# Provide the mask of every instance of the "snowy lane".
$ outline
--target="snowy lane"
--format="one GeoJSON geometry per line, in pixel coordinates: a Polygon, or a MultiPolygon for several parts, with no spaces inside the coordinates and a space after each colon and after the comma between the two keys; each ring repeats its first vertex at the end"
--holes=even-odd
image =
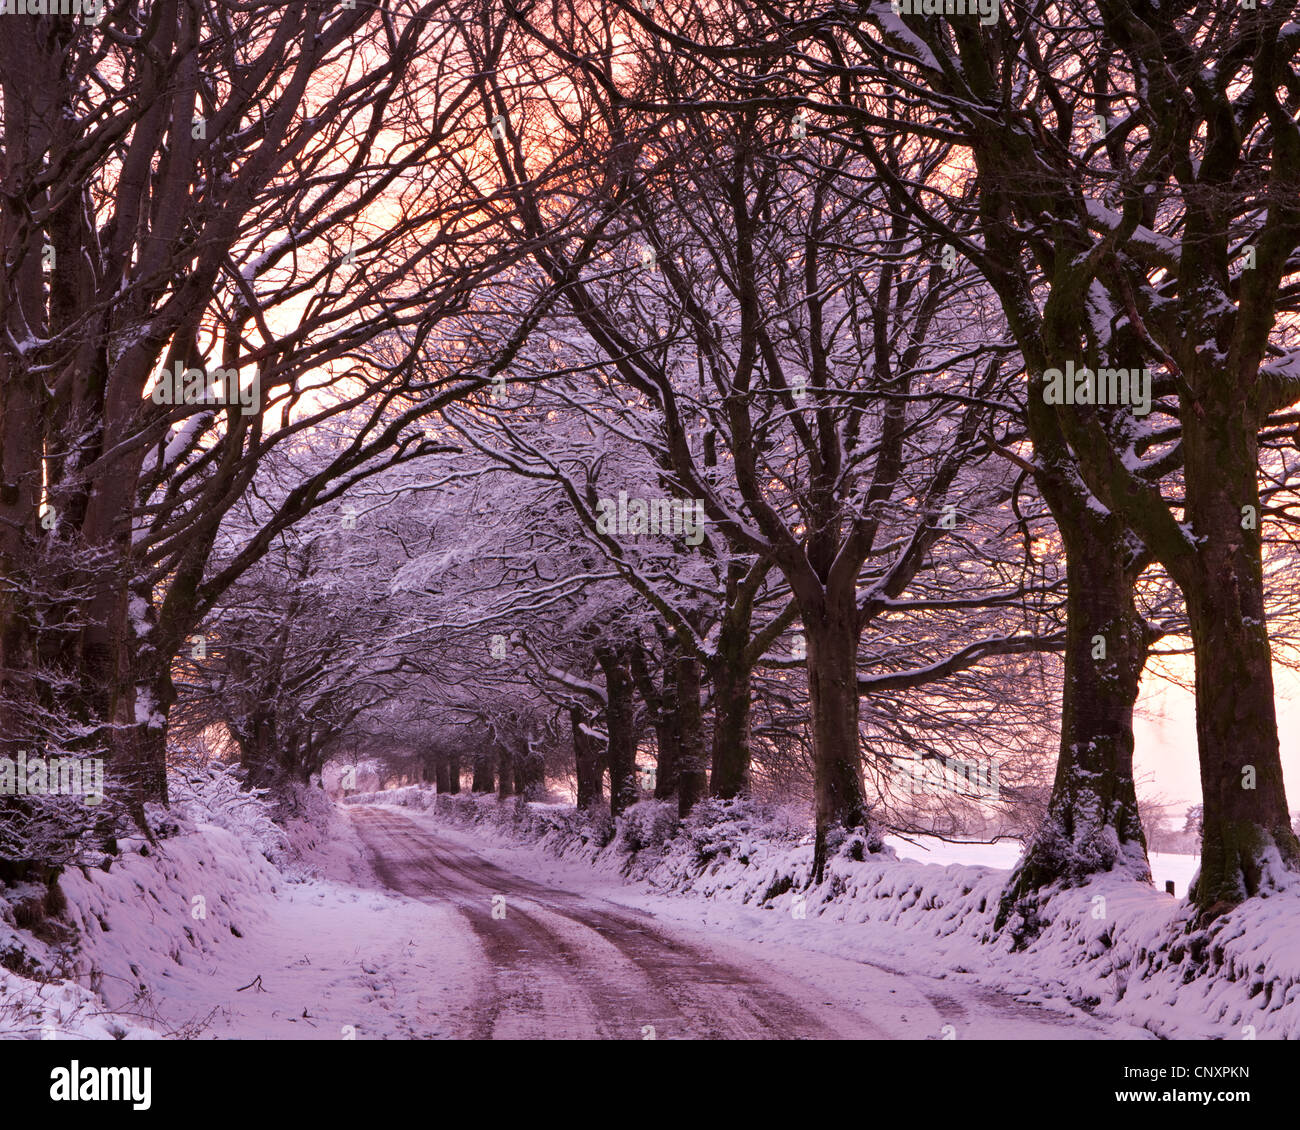
{"type": "Polygon", "coordinates": [[[831,1005],[805,1006],[790,994],[810,992],[807,986],[742,970],[695,944],[668,933],[649,916],[540,886],[453,846],[391,811],[352,809],[356,830],[373,853],[375,870],[390,887],[413,898],[447,900],[469,921],[492,971],[481,997],[474,1028],[462,1034],[474,1038],[644,1038],[653,1027],[656,1038],[879,1038],[885,1034],[866,1020],[831,1005]],[[504,898],[504,917],[493,918],[494,899],[504,898]]]}
{"type": "Polygon", "coordinates": [[[456,835],[447,835],[390,810],[356,805],[349,813],[382,881],[405,896],[450,906],[468,923],[482,951],[484,968],[477,972],[472,1020],[457,1035],[468,1038],[644,1038],[653,1027],[655,1038],[829,1039],[938,1038],[946,1020],[965,1021],[985,1036],[1004,1038],[1105,1038],[1116,1034],[1092,1019],[1046,1014],[994,990],[896,971],[880,965],[804,951],[800,947],[761,945],[716,936],[597,898],[542,885],[484,860],[456,835]]]}

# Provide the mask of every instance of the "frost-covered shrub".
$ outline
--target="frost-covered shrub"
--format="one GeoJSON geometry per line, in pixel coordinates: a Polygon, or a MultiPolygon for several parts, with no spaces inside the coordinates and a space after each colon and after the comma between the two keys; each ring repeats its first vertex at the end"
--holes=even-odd
{"type": "Polygon", "coordinates": [[[586,825],[586,831],[583,838],[597,847],[603,849],[614,840],[617,830],[615,822],[611,814],[603,809],[594,809],[586,813],[580,814],[586,825]]]}
{"type": "Polygon", "coordinates": [[[781,875],[779,871],[774,873],[771,881],[758,900],[760,904],[765,904],[793,889],[795,882],[793,875],[788,873],[781,875]]]}
{"type": "Polygon", "coordinates": [[[270,804],[265,800],[269,789],[243,789],[236,767],[215,763],[202,768],[182,768],[174,772],[170,785],[173,813],[184,820],[197,824],[208,824],[228,830],[245,842],[254,846],[269,860],[283,859],[290,851],[289,840],[284,831],[272,818],[270,804]]]}
{"type": "Polygon", "coordinates": [[[758,841],[768,837],[756,834],[756,829],[764,823],[764,813],[760,806],[748,801],[736,800],[718,800],[710,798],[699,803],[692,811],[682,829],[691,846],[696,864],[702,866],[721,859],[734,859],[746,865],[754,855],[758,841]]]}
{"type": "Polygon", "coordinates": [[[620,818],[619,845],[622,850],[633,853],[649,848],[660,848],[677,833],[679,826],[676,802],[644,801],[628,807],[620,818]]]}
{"type": "Polygon", "coordinates": [[[837,843],[836,854],[844,859],[860,862],[873,855],[885,855],[892,858],[895,853],[886,844],[883,832],[877,827],[873,826],[866,834],[856,830],[839,837],[837,843]]]}
{"type": "Polygon", "coordinates": [[[116,838],[132,828],[129,816],[116,797],[109,797],[97,806],[88,805],[79,795],[18,796],[0,795],[0,886],[33,878],[42,879],[69,865],[97,866],[114,854],[116,838]]]}

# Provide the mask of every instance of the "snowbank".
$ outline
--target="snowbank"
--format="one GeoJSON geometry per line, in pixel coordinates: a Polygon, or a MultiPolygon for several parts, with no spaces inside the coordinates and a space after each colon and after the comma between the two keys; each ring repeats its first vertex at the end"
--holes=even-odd
{"type": "Polygon", "coordinates": [[[217,1035],[338,1038],[346,1024],[359,1036],[413,1032],[394,996],[416,1000],[428,977],[408,951],[416,933],[446,926],[439,913],[397,897],[355,889],[352,882],[375,886],[364,852],[349,823],[319,790],[298,789],[272,800],[263,791],[243,792],[233,774],[219,766],[172,776],[172,807],[148,812],[159,840],[123,839],[107,867],[66,868],[51,892],[36,884],[0,893],[0,1038],[179,1038],[217,1035]],[[381,978],[374,962],[383,958],[389,966],[381,978]]]}

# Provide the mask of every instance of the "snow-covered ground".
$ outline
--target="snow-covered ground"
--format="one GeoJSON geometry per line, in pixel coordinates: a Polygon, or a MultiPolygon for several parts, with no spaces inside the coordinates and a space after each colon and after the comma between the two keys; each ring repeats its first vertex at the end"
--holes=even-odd
{"type": "MultiPolygon", "coordinates": [[[[569,811],[548,806],[499,805],[494,799],[446,798],[435,816],[426,813],[436,802],[426,790],[405,789],[370,798],[411,807],[433,826],[467,835],[485,857],[554,886],[565,886],[736,938],[803,949],[1004,991],[1046,1007],[1074,1007],[1168,1038],[1235,1039],[1300,1038],[1300,891],[1249,900],[1205,931],[1188,934],[1186,902],[1157,888],[1114,875],[1097,876],[1083,887],[1057,892],[1042,913],[1041,930],[1024,948],[1016,948],[1011,931],[993,932],[997,901],[1016,853],[1013,845],[956,845],[933,841],[895,846],[936,860],[922,865],[906,859],[833,860],[829,882],[803,898],[812,852],[800,826],[746,812],[702,820],[671,840],[658,839],[656,805],[640,804],[625,818],[617,840],[604,847],[569,811]],[[954,856],[1000,852],[1001,868],[957,862],[954,856]],[[630,856],[626,850],[629,834],[642,847],[630,856]]],[[[1173,878],[1183,891],[1195,860],[1164,857],[1153,862],[1156,879],[1173,878]]]]}
{"type": "Polygon", "coordinates": [[[656,1038],[793,1038],[942,1039],[946,1036],[1034,1039],[1107,1039],[1150,1036],[1126,1024],[1097,1020],[1063,1002],[1026,1001],[974,981],[954,982],[910,962],[809,949],[793,931],[786,937],[746,936],[733,918],[695,920],[699,901],[630,891],[610,877],[567,860],[552,869],[529,850],[502,852],[495,862],[485,859],[483,838],[395,808],[364,806],[352,809],[357,826],[374,851],[386,881],[407,893],[451,904],[471,923],[485,957],[476,979],[476,1004],[463,1035],[498,1038],[642,1038],[651,1030],[656,1038]]]}
{"type": "MultiPolygon", "coordinates": [[[[1127,1026],[1097,1022],[1061,1001],[1044,1010],[974,983],[948,985],[914,963],[879,961],[806,947],[806,938],[746,935],[738,919],[714,917],[703,900],[670,899],[528,847],[505,847],[404,809],[380,860],[389,865],[427,861],[436,851],[451,858],[450,869],[410,897],[393,893],[372,871],[353,826],[366,809],[345,820],[330,809],[292,826],[297,851],[250,805],[233,818],[217,804],[213,823],[197,821],[153,850],[133,842],[110,871],[71,872],[61,883],[82,942],[65,970],[76,978],[41,986],[6,974],[5,999],[15,1006],[0,1035],[65,1038],[425,1038],[478,1036],[579,1037],[781,1036],[939,1039],[949,1032],[995,1037],[1092,1038],[1145,1035],[1127,1026]],[[509,919],[482,931],[496,890],[509,891],[509,919]],[[487,855],[507,866],[482,885],[470,871],[487,855]],[[639,917],[624,919],[614,908],[629,908],[639,917]],[[437,837],[421,841],[417,823],[437,837]]],[[[193,803],[177,807],[192,819],[205,814],[193,803]]]]}
{"type": "MultiPolygon", "coordinates": [[[[889,1032],[893,1038],[1065,1038],[1151,1039],[1151,1033],[1116,1017],[1088,1026],[1089,1012],[1074,1005],[1061,986],[1040,986],[1033,976],[1004,977],[977,938],[901,928],[898,922],[875,922],[839,918],[806,901],[800,907],[793,892],[778,897],[778,910],[763,909],[734,898],[734,868],[723,867],[711,879],[721,881],[708,891],[660,893],[654,875],[631,882],[615,867],[592,867],[589,860],[569,854],[556,857],[533,843],[516,844],[484,823],[465,830],[431,813],[403,807],[389,809],[407,814],[443,840],[546,886],[646,912],[659,921],[690,930],[718,946],[741,948],[752,962],[773,963],[798,975],[829,997],[848,998],[853,1008],[873,1017],[889,1015],[894,1002],[881,998],[907,984],[913,987],[910,1015],[924,1015],[923,1028],[889,1032]],[[1008,1016],[1012,1004],[1023,1007],[1019,1016],[1008,1016]],[[1031,1024],[1026,1014],[1034,1009],[1041,1013],[1031,1024]],[[929,985],[923,996],[914,990],[917,985],[929,985]]],[[[989,849],[987,845],[954,845],[935,840],[913,849],[949,856],[989,849]]]]}
{"type": "MultiPolygon", "coordinates": [[[[889,1038],[1258,1038],[1300,1036],[1300,900],[1290,894],[1251,902],[1221,920],[1191,981],[1182,901],[1150,887],[1109,876],[1053,897],[1040,935],[1021,951],[991,929],[996,899],[1019,847],[890,838],[896,857],[834,860],[828,884],[805,891],[809,851],[801,821],[727,809],[669,836],[673,823],[659,805],[638,805],[611,842],[568,809],[462,798],[448,806],[419,788],[380,794],[382,804],[336,809],[315,791],[284,827],[271,823],[266,806],[217,773],[178,786],[177,832],[152,845],[128,841],[110,869],[69,870],[60,881],[76,947],[14,927],[12,906],[0,903],[0,950],[23,975],[0,971],[0,1036],[24,1038],[427,1038],[495,1035],[643,1037],[783,1035],[889,1038]],[[499,923],[492,914],[497,893],[511,908],[499,923]]],[[[1176,855],[1152,859],[1157,883],[1171,877],[1183,892],[1196,860],[1176,855]]]]}
{"type": "Polygon", "coordinates": [[[176,806],[183,830],[151,849],[141,841],[128,843],[110,870],[69,871],[60,881],[81,940],[71,956],[6,927],[0,945],[22,943],[39,973],[25,979],[0,970],[0,1038],[431,1038],[451,1034],[451,1021],[465,1008],[477,953],[470,934],[451,908],[383,892],[348,821],[322,798],[310,817],[289,822],[291,842],[259,808],[229,794],[207,807],[192,799],[176,806]]]}

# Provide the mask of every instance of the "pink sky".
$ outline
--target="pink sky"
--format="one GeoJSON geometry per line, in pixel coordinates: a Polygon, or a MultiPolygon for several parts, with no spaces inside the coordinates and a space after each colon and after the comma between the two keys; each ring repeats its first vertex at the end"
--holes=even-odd
{"type": "MultiPolygon", "coordinates": [[[[1139,791],[1158,795],[1182,807],[1201,802],[1196,745],[1194,700],[1190,692],[1152,674],[1149,667],[1143,678],[1135,724],[1135,762],[1139,791]]],[[[1275,665],[1274,672],[1282,762],[1290,811],[1300,811],[1300,683],[1300,674],[1275,665]]],[[[1163,662],[1182,664],[1190,674],[1190,657],[1170,657],[1163,662]]]]}

